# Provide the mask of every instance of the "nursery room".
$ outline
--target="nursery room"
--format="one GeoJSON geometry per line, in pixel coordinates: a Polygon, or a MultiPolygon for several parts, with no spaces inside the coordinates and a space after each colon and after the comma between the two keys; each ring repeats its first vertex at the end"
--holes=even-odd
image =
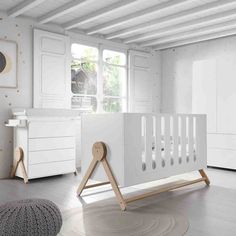
{"type": "Polygon", "coordinates": [[[230,0],[75,0],[0,0],[0,236],[7,236],[166,236],[236,236],[236,112],[234,108],[236,104],[236,0],[230,0]]]}

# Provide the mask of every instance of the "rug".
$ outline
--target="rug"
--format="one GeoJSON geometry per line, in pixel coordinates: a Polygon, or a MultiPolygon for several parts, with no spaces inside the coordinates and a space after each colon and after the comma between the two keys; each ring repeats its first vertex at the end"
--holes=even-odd
{"type": "Polygon", "coordinates": [[[169,209],[160,207],[160,205],[156,203],[139,207],[134,207],[130,208],[126,211],[121,211],[117,203],[108,201],[108,202],[103,201],[87,205],[82,208],[74,209],[64,213],[63,225],[59,235],[64,236],[145,236],[182,236],[187,232],[189,225],[188,219],[182,215],[169,209]]]}

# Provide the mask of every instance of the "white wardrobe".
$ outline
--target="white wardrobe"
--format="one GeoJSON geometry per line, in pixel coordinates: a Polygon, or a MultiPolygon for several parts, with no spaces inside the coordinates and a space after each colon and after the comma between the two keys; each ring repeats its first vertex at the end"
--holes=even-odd
{"type": "Polygon", "coordinates": [[[208,118],[207,122],[208,130],[208,164],[209,166],[233,169],[236,169],[236,90],[236,55],[226,55],[208,60],[203,60],[195,61],[193,65],[192,97],[192,113],[206,113],[208,118]]]}

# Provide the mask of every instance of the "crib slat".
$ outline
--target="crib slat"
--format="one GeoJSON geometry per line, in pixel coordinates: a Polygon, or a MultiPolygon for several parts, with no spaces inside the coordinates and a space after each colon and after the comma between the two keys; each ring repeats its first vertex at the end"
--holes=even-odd
{"type": "Polygon", "coordinates": [[[161,139],[161,116],[159,115],[154,116],[156,117],[156,147],[155,152],[156,156],[156,160],[157,170],[160,166],[161,168],[161,161],[162,155],[161,155],[162,153],[161,148],[162,150],[161,139]]]}
{"type": "Polygon", "coordinates": [[[178,162],[179,152],[179,136],[178,129],[179,131],[178,121],[178,117],[179,116],[175,115],[173,117],[173,146],[174,144],[173,151],[173,157],[174,163],[177,163],[178,162]]]}
{"type": "Polygon", "coordinates": [[[182,162],[185,162],[186,160],[186,117],[185,115],[181,115],[181,158],[182,162]]]}
{"type": "Polygon", "coordinates": [[[165,143],[164,147],[165,151],[165,164],[169,166],[170,164],[171,159],[170,154],[170,116],[168,115],[163,116],[165,117],[165,130],[164,139],[165,143]]]}
{"type": "Polygon", "coordinates": [[[153,129],[153,122],[152,117],[153,116],[149,115],[147,116],[146,117],[146,166],[148,170],[151,170],[152,168],[152,145],[153,129]]]}
{"type": "Polygon", "coordinates": [[[189,126],[188,141],[189,161],[193,161],[193,153],[194,149],[193,145],[194,147],[193,131],[193,116],[189,116],[189,126]]]}
{"type": "Polygon", "coordinates": [[[147,126],[146,127],[147,123],[146,116],[141,116],[141,143],[142,147],[141,160],[140,167],[143,172],[146,168],[146,164],[147,150],[146,134],[147,128],[146,130],[147,126]]]}

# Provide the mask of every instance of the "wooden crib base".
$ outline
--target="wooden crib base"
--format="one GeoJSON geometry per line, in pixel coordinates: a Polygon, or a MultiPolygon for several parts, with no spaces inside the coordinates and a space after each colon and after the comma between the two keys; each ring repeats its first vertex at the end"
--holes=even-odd
{"type": "Polygon", "coordinates": [[[200,176],[202,177],[197,179],[176,184],[172,186],[164,187],[160,189],[152,191],[146,193],[131,197],[125,199],[122,194],[119,188],[116,180],[113,174],[109,164],[106,158],[107,151],[105,143],[101,142],[96,142],[93,146],[92,151],[93,155],[93,159],[84,177],[81,182],[79,187],[77,191],[79,197],[84,189],[96,187],[108,184],[111,184],[112,187],[120,206],[121,210],[126,210],[127,204],[138,200],[164,192],[170,191],[176,189],[197,183],[201,182],[205,182],[208,185],[210,185],[210,182],[206,174],[203,169],[199,170],[200,176]],[[104,182],[85,186],[93,173],[98,163],[102,164],[107,176],[109,180],[108,182],[104,182]]]}

